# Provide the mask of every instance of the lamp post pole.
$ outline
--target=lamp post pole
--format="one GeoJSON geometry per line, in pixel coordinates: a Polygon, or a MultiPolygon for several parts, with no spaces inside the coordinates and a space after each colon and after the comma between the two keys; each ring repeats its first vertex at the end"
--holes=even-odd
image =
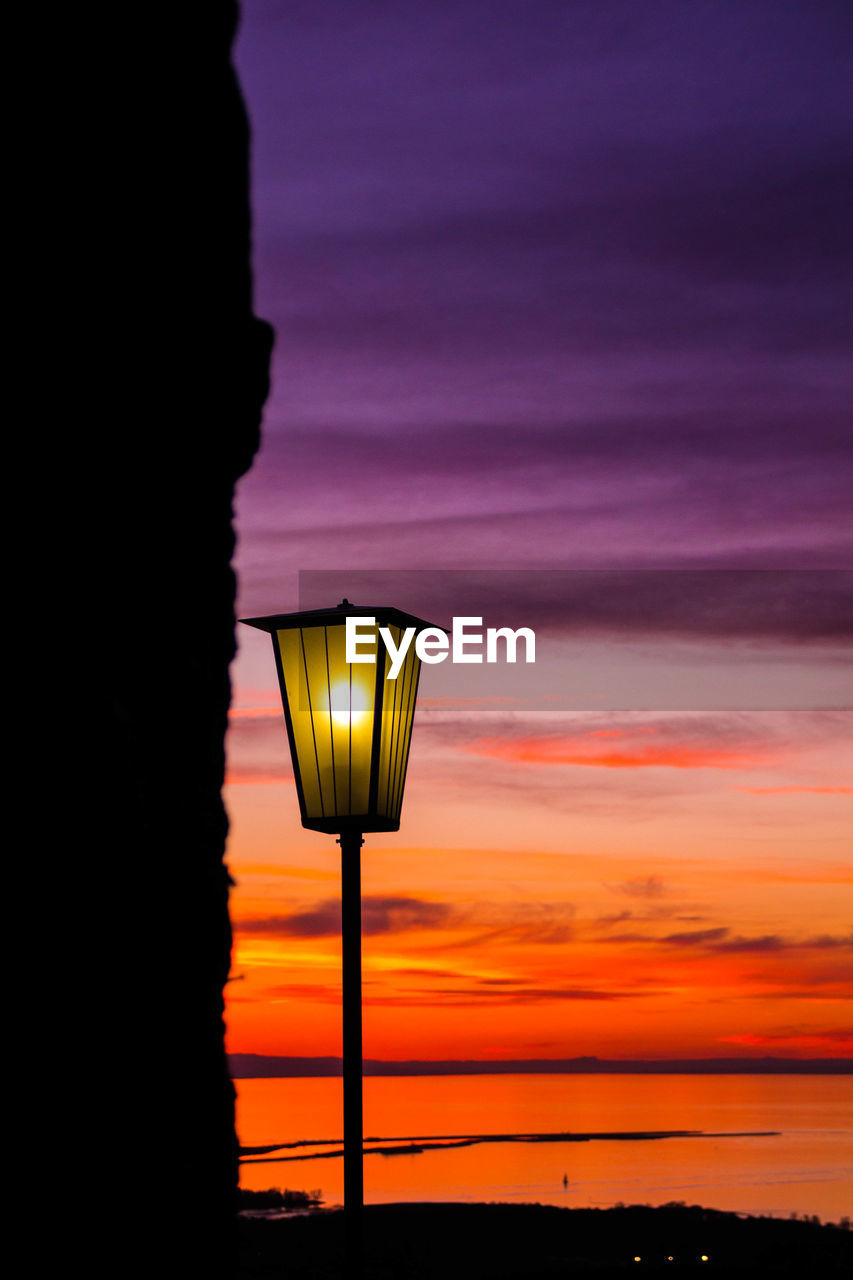
{"type": "Polygon", "coordinates": [[[363,1220],[363,1067],[361,981],[361,911],[360,852],[363,840],[360,832],[345,832],[340,835],[342,875],[342,949],[344,1172],[344,1197],[346,1248],[349,1276],[354,1280],[361,1275],[363,1220]]]}
{"type": "Polygon", "coordinates": [[[303,827],[339,837],[342,863],[342,967],[344,1149],[344,1208],[348,1280],[359,1280],[362,1270],[363,1198],[363,1146],[360,852],[365,832],[398,832],[421,663],[417,644],[401,651],[402,639],[416,632],[443,630],[405,612],[389,607],[355,607],[345,600],[337,607],[241,620],[271,636],[303,827]],[[362,653],[355,664],[348,660],[348,625],[352,617],[375,634],[375,661],[362,653]],[[405,659],[391,678],[385,627],[405,659]]]}

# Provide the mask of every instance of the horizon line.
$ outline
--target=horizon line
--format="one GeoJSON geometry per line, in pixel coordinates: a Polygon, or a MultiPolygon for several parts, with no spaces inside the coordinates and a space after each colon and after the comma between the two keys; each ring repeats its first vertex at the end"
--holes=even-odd
{"type": "MultiPolygon", "coordinates": [[[[732,1058],[604,1059],[593,1055],[570,1058],[395,1060],[364,1059],[363,1076],[472,1075],[505,1074],[853,1074],[853,1058],[793,1058],[772,1056],[732,1058]]],[[[332,1055],[309,1057],[244,1053],[233,1053],[226,1056],[233,1079],[268,1078],[335,1077],[342,1076],[342,1057],[332,1055]]]]}

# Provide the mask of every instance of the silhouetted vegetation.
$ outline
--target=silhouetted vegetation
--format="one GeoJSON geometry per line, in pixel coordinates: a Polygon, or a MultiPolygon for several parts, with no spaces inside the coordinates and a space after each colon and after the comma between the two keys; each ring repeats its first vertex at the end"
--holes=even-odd
{"type": "MultiPolygon", "coordinates": [[[[801,1220],[751,1217],[676,1203],[661,1207],[625,1206],[608,1209],[571,1209],[534,1205],[424,1203],[369,1206],[365,1216],[365,1280],[540,1280],[591,1275],[599,1279],[628,1275],[681,1274],[738,1277],[832,1277],[853,1275],[853,1235],[842,1227],[801,1220]]],[[[337,1211],[280,1220],[243,1220],[240,1280],[259,1280],[286,1272],[289,1280],[336,1280],[343,1275],[344,1215],[337,1211]]]]}
{"type": "Polygon", "coordinates": [[[323,1203],[321,1189],[307,1191],[299,1190],[270,1188],[262,1190],[252,1190],[240,1188],[238,1195],[238,1210],[261,1210],[265,1209],[300,1210],[319,1207],[323,1203]]]}

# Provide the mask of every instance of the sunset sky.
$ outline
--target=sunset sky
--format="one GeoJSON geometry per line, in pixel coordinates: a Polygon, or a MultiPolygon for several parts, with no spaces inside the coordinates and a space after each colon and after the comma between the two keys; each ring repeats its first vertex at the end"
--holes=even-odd
{"type": "MultiPolygon", "coordinates": [[[[518,2],[279,3],[245,0],[236,59],[253,126],[256,308],[278,332],[263,448],[238,494],[240,616],[355,600],[537,627],[537,667],[424,670],[400,833],[368,837],[364,852],[364,1045],[366,1058],[843,1056],[853,1052],[849,999],[853,991],[851,668],[850,373],[850,8],[842,3],[518,2]]],[[[316,1056],[340,1053],[339,851],[333,838],[301,829],[268,637],[241,628],[227,769],[235,949],[228,1017],[231,1052],[316,1056]]]]}

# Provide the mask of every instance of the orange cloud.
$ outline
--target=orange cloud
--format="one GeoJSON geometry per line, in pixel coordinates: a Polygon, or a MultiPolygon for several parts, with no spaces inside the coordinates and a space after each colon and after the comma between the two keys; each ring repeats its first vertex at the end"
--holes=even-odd
{"type": "Polygon", "coordinates": [[[845,1027],[844,1029],[826,1031],[794,1029],[779,1032],[738,1034],[719,1037],[720,1042],[736,1044],[751,1047],[763,1047],[770,1046],[809,1050],[825,1050],[831,1046],[835,1052],[853,1052],[853,1031],[845,1027]]]}
{"type": "MultiPolygon", "coordinates": [[[[411,770],[403,834],[370,838],[363,860],[365,1044],[371,1057],[673,1056],[844,1055],[834,1032],[850,989],[850,941],[842,885],[851,883],[837,796],[851,794],[840,734],[821,714],[651,712],[632,714],[528,713],[509,708],[443,708],[440,701],[417,730],[418,767],[411,770]],[[753,803],[747,795],[794,796],[789,802],[753,803]]],[[[260,690],[245,698],[232,727],[229,781],[278,785],[282,795],[245,785],[230,788],[229,862],[240,883],[232,893],[236,964],[244,979],[228,987],[228,1032],[231,1051],[315,1055],[340,1051],[339,853],[332,838],[301,831],[280,712],[260,690]]]]}
{"type": "Polygon", "coordinates": [[[757,787],[735,786],[735,790],[751,794],[762,795],[809,794],[853,795],[853,787],[845,786],[816,786],[794,785],[782,785],[784,786],[757,787]]]}
{"type": "Polygon", "coordinates": [[[588,737],[593,738],[609,738],[657,734],[662,730],[657,726],[635,726],[630,729],[602,729],[589,732],[588,737]]]}
{"type": "Polygon", "coordinates": [[[659,767],[685,769],[736,769],[761,767],[767,763],[766,758],[738,747],[698,744],[663,744],[641,745],[616,752],[598,749],[583,738],[531,737],[517,739],[481,738],[465,745],[465,749],[476,754],[515,763],[584,766],[615,769],[628,768],[659,767]]]}

